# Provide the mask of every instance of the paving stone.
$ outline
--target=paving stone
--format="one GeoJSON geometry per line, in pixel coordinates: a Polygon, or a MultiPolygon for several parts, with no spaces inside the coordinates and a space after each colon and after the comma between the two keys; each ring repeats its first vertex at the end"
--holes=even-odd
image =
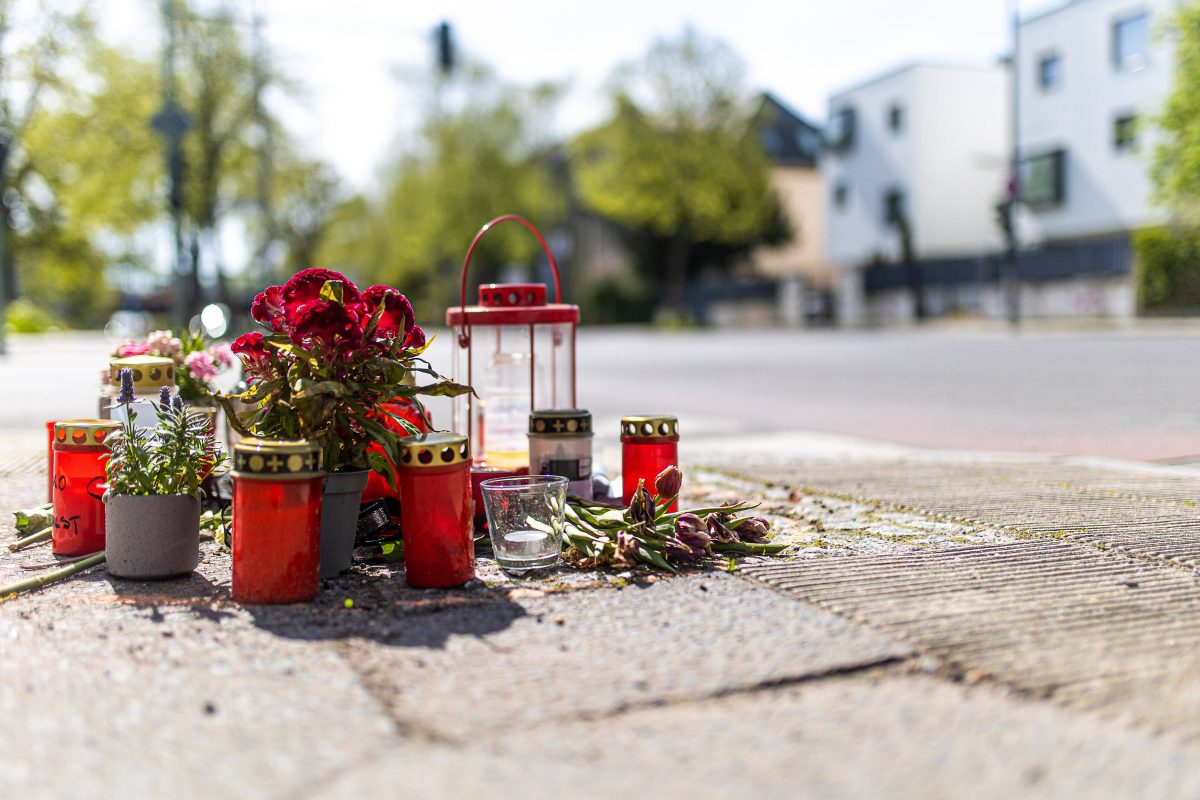
{"type": "Polygon", "coordinates": [[[993,687],[966,687],[918,675],[898,675],[885,671],[824,679],[770,690],[632,710],[621,715],[536,726],[515,723],[500,732],[482,732],[461,748],[434,748],[420,761],[408,745],[313,790],[311,798],[363,797],[391,794],[402,788],[425,787],[425,795],[464,798],[517,794],[528,798],[611,797],[799,799],[847,797],[930,798],[1195,797],[1200,790],[1200,751],[1019,698],[993,687]]]}
{"type": "Polygon", "coordinates": [[[609,714],[631,707],[686,700],[905,658],[910,649],[771,591],[720,573],[663,580],[648,587],[523,597],[510,608],[449,609],[425,616],[382,619],[371,637],[353,636],[338,647],[404,730],[424,729],[431,737],[462,741],[486,732],[558,719],[609,714]]]}

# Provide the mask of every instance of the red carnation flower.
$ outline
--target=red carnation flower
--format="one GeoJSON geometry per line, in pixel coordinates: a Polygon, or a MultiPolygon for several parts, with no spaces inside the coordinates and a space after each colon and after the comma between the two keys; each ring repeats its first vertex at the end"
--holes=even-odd
{"type": "Polygon", "coordinates": [[[375,285],[368,288],[361,296],[369,314],[373,314],[380,305],[384,309],[375,332],[376,339],[409,334],[414,326],[415,319],[412,307],[407,298],[397,290],[389,286],[375,285]]]}
{"type": "Polygon", "coordinates": [[[276,332],[284,332],[286,324],[285,306],[282,295],[283,287],[279,286],[269,286],[255,297],[251,307],[251,315],[254,320],[276,332]]]}

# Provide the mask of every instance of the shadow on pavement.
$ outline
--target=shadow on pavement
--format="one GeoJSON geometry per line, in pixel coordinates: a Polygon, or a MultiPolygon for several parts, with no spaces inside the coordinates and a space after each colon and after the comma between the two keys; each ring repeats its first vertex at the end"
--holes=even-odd
{"type": "Polygon", "coordinates": [[[394,647],[442,648],[451,636],[462,635],[482,637],[506,629],[517,619],[526,615],[526,611],[510,598],[506,590],[488,588],[478,581],[456,589],[414,589],[404,582],[402,566],[395,566],[368,575],[355,570],[333,579],[322,581],[322,591],[312,602],[286,605],[243,605],[257,627],[281,637],[303,640],[330,640],[360,638],[394,647]]]}

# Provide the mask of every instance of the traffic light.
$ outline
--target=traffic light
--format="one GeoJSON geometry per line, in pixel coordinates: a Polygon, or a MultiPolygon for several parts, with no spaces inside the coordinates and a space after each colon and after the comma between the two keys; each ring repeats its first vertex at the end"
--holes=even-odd
{"type": "Polygon", "coordinates": [[[437,53],[437,64],[443,74],[449,75],[454,69],[456,57],[451,27],[448,22],[442,21],[436,29],[437,53]]]}

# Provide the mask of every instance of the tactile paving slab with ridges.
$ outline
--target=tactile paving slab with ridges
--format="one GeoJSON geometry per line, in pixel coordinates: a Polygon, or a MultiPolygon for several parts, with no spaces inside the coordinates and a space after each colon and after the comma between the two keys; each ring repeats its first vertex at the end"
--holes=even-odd
{"type": "Polygon", "coordinates": [[[1070,542],[1051,540],[956,548],[886,557],[856,557],[746,566],[740,573],[902,640],[939,657],[969,677],[992,677],[1017,689],[1191,739],[1200,738],[1200,585],[1189,572],[1070,542]]]}

